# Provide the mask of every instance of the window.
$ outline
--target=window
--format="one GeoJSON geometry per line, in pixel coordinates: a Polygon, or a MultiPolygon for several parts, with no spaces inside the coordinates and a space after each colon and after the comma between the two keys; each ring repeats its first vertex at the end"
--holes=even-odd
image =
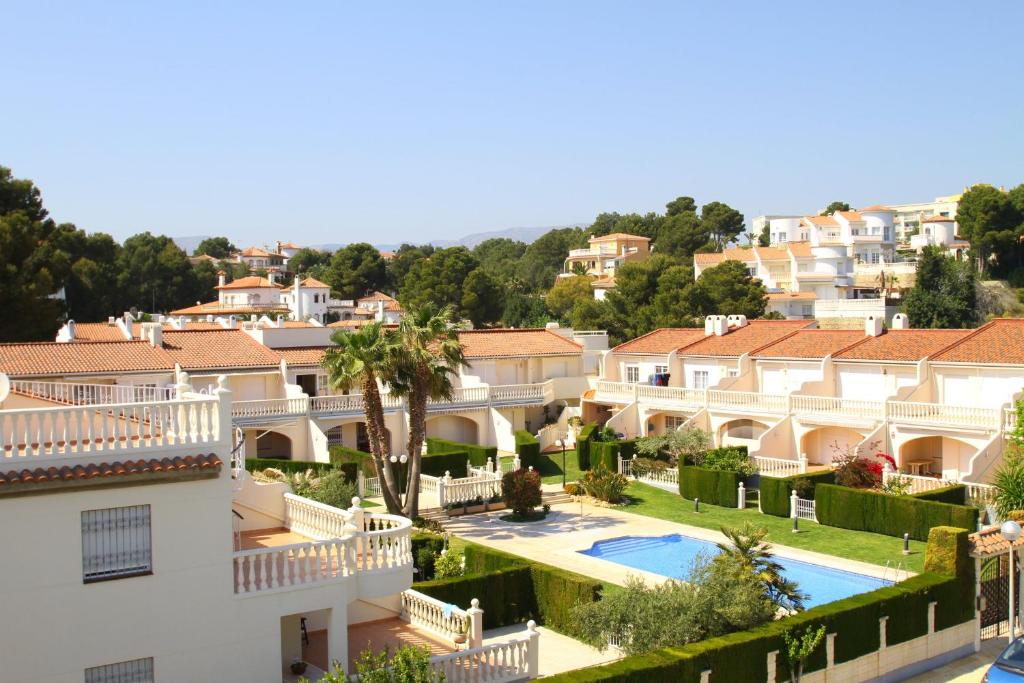
{"type": "Polygon", "coordinates": [[[151,550],[151,515],[150,504],[125,507],[83,511],[81,515],[83,568],[83,581],[87,583],[97,581],[143,575],[152,573],[151,550]]]}
{"type": "Polygon", "coordinates": [[[783,244],[787,242],[787,235],[784,233],[779,233],[778,240],[778,242],[783,244]]]}
{"type": "Polygon", "coordinates": [[[802,315],[805,317],[809,317],[813,316],[813,305],[803,304],[802,307],[802,315]]]}
{"type": "Polygon", "coordinates": [[[687,419],[686,417],[670,415],[665,415],[665,430],[676,430],[682,427],[686,423],[687,419]]]}
{"type": "Polygon", "coordinates": [[[747,271],[749,276],[752,277],[756,277],[757,275],[757,269],[756,265],[751,267],[747,267],[747,271]]]}
{"type": "Polygon", "coordinates": [[[730,368],[728,369],[727,370],[727,377],[738,377],[739,375],[739,370],[735,368],[730,368]]]}
{"type": "Polygon", "coordinates": [[[626,382],[635,384],[639,382],[639,365],[627,365],[625,369],[626,373],[626,382]]]}
{"type": "Polygon", "coordinates": [[[85,683],[150,683],[154,682],[153,665],[153,658],[145,658],[85,669],[85,683]]]}
{"type": "Polygon", "coordinates": [[[700,389],[704,389],[708,387],[709,372],[705,370],[698,370],[693,372],[693,388],[700,389]]]}
{"type": "Polygon", "coordinates": [[[318,396],[326,395],[330,394],[328,376],[325,374],[317,374],[316,379],[316,390],[318,396]]]}
{"type": "Polygon", "coordinates": [[[667,374],[669,370],[668,369],[668,365],[655,365],[654,370],[655,374],[667,374]]]}

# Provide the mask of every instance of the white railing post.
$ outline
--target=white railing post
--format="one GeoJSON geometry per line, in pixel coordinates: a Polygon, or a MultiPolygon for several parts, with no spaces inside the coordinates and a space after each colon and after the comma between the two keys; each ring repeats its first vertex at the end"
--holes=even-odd
{"type": "Polygon", "coordinates": [[[484,611],[479,608],[479,599],[473,598],[470,603],[470,608],[466,610],[469,621],[469,625],[467,637],[467,646],[470,648],[480,647],[483,643],[483,617],[484,611]]]}
{"type": "Polygon", "coordinates": [[[799,473],[804,475],[807,471],[808,463],[808,459],[806,453],[801,453],[799,457],[799,473]]]}
{"type": "Polygon", "coordinates": [[[210,425],[213,432],[211,440],[224,441],[227,446],[227,450],[231,451],[231,443],[230,438],[232,422],[231,417],[232,393],[227,384],[227,378],[224,374],[217,377],[217,387],[214,393],[218,400],[216,425],[210,425]]]}
{"type": "Polygon", "coordinates": [[[521,461],[517,452],[512,461],[514,471],[518,471],[521,467],[521,461]]]}
{"type": "Polygon", "coordinates": [[[798,517],[798,496],[795,490],[791,492],[790,503],[790,519],[798,517]]]}
{"type": "Polygon", "coordinates": [[[527,628],[529,640],[527,654],[527,677],[531,679],[539,677],[539,634],[534,620],[529,620],[527,624],[527,628]]]}
{"type": "Polygon", "coordinates": [[[745,487],[743,482],[741,481],[738,486],[738,509],[746,509],[746,492],[745,487]]]}
{"type": "MultiPolygon", "coordinates": [[[[364,561],[369,551],[365,539],[362,535],[365,531],[365,526],[364,509],[360,506],[361,501],[359,497],[353,497],[352,501],[352,505],[348,510],[351,515],[352,524],[355,529],[356,546],[355,551],[357,556],[362,555],[364,561]]],[[[357,559],[357,562],[361,561],[357,559]]]]}

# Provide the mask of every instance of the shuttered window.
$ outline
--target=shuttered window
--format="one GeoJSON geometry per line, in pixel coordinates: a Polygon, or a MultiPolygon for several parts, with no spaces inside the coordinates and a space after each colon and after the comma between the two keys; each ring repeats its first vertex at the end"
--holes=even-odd
{"type": "Polygon", "coordinates": [[[153,657],[135,660],[89,668],[85,670],[85,683],[153,683],[154,679],[153,668],[153,657]]]}
{"type": "Polygon", "coordinates": [[[151,573],[151,513],[149,504],[125,507],[83,511],[81,515],[82,532],[83,580],[87,582],[141,575],[151,573]]]}

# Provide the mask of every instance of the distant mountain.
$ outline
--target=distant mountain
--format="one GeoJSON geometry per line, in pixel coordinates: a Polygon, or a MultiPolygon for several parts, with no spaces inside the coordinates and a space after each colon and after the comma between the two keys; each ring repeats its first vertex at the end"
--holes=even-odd
{"type": "Polygon", "coordinates": [[[201,235],[197,236],[172,237],[172,239],[179,248],[186,252],[187,255],[191,256],[196,247],[205,239],[209,237],[208,235],[201,235]]]}

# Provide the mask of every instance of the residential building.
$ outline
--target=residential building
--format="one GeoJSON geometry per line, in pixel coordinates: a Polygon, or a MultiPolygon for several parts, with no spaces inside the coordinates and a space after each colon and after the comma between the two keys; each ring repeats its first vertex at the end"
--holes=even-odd
{"type": "Polygon", "coordinates": [[[904,243],[909,243],[912,237],[920,232],[924,220],[935,217],[954,218],[953,234],[956,234],[958,227],[955,223],[958,205],[963,193],[937,197],[933,202],[926,202],[902,204],[888,204],[887,206],[893,213],[893,223],[898,239],[904,243]]]}
{"type": "Polygon", "coordinates": [[[912,330],[901,313],[886,331],[880,317],[868,317],[863,330],[820,330],[803,323],[773,330],[758,321],[746,323],[741,316],[709,316],[705,330],[660,330],[612,349],[605,358],[596,390],[584,398],[583,416],[603,421],[629,436],[659,432],[688,423],[708,430],[716,444],[747,445],[751,456],[773,471],[794,473],[830,463],[837,451],[890,452],[902,472],[926,482],[949,480],[979,483],[989,481],[1000,461],[1016,418],[1014,403],[1024,391],[1024,321],[999,319],[972,330],[912,330]],[[671,375],[667,386],[653,386],[647,377],[664,370],[671,375]]]}
{"type": "Polygon", "coordinates": [[[959,259],[963,258],[970,246],[969,242],[958,237],[956,233],[956,223],[953,218],[939,215],[922,219],[917,228],[917,233],[909,237],[910,246],[920,252],[925,246],[938,246],[945,247],[953,257],[959,259]]]}
{"type": "Polygon", "coordinates": [[[570,277],[576,274],[575,268],[582,266],[587,274],[595,276],[600,279],[614,278],[616,269],[626,262],[645,260],[650,254],[650,238],[622,233],[612,233],[606,235],[591,237],[587,248],[571,250],[565,260],[563,272],[558,277],[570,277]]]}
{"type": "Polygon", "coordinates": [[[283,270],[287,257],[285,254],[270,251],[266,248],[253,246],[244,249],[236,255],[237,262],[243,263],[251,270],[283,270]]]}

